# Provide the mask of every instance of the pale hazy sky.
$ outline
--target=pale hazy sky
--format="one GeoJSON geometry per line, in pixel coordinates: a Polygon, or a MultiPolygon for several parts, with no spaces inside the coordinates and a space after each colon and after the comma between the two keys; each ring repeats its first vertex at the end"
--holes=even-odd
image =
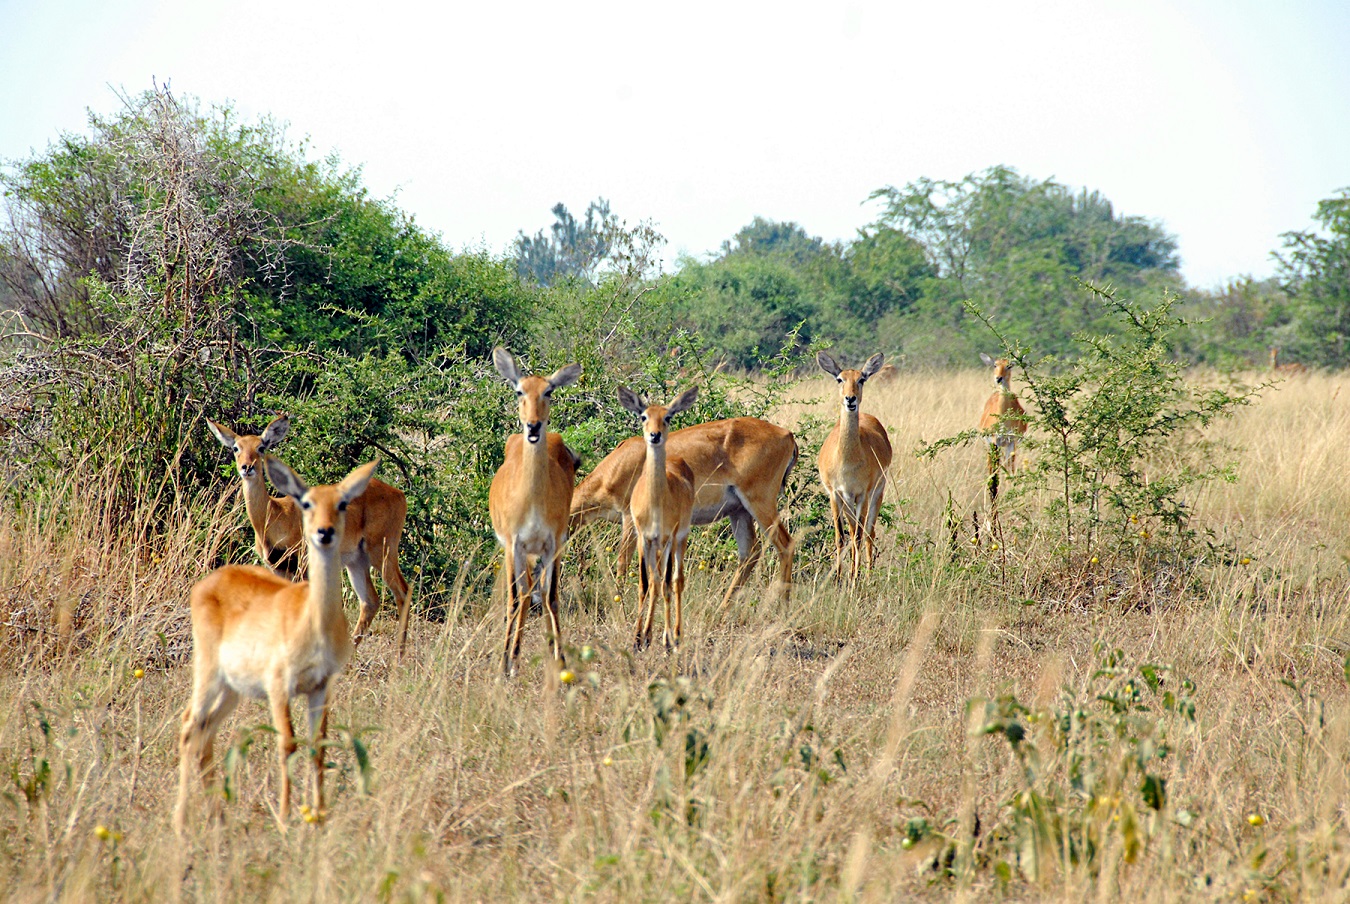
{"type": "Polygon", "coordinates": [[[362,167],[375,194],[390,197],[452,245],[505,251],[518,231],[545,228],[557,200],[578,212],[600,195],[628,220],[651,218],[670,242],[669,255],[710,252],[756,215],[796,222],[829,240],[849,239],[876,215],[868,192],[925,176],[952,180],[995,164],[1105,193],[1120,213],[1153,217],[1179,238],[1185,277],[1204,288],[1238,275],[1268,276],[1282,231],[1308,228],[1317,201],[1350,184],[1350,1],[1062,2],[641,3],[637,2],[305,3],[288,0],[0,0],[0,158],[14,159],[46,146],[61,130],[83,130],[86,107],[108,114],[119,107],[114,88],[134,93],[167,80],[177,94],[233,103],[243,114],[274,114],[319,149],[362,167]]]}

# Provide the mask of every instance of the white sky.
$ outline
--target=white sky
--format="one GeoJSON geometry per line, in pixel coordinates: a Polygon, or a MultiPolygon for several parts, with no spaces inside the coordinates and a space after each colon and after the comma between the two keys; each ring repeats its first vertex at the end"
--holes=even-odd
{"type": "Polygon", "coordinates": [[[374,194],[390,196],[453,246],[505,251],[518,231],[545,228],[557,200],[578,213],[600,195],[626,220],[652,219],[671,243],[667,257],[710,252],[756,215],[796,222],[829,240],[849,239],[877,213],[865,200],[871,190],[924,176],[952,179],[1001,163],[1028,175],[1101,191],[1121,213],[1154,218],[1179,237],[1184,274],[1192,284],[1210,288],[1238,275],[1268,276],[1282,231],[1310,228],[1315,204],[1350,183],[1350,3],[1246,0],[1002,2],[626,2],[306,3],[289,0],[0,0],[0,158],[23,158],[65,130],[83,131],[86,107],[108,114],[119,106],[112,88],[138,92],[157,80],[209,102],[229,100],[245,115],[274,114],[316,147],[361,167],[374,194]]]}

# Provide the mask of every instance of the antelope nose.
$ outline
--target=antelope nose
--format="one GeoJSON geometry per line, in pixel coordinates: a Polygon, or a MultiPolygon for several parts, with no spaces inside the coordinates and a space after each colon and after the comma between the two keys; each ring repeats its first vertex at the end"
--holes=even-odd
{"type": "Polygon", "coordinates": [[[538,442],[543,430],[543,421],[535,421],[526,424],[526,429],[527,439],[532,443],[538,442]]]}
{"type": "Polygon", "coordinates": [[[317,543],[321,546],[326,546],[331,544],[335,536],[335,528],[331,527],[317,528],[316,535],[317,543]]]}

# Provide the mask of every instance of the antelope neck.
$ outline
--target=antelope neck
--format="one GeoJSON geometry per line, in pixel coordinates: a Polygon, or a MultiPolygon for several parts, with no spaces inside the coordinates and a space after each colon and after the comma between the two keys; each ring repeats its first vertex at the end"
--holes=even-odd
{"type": "Polygon", "coordinates": [[[322,550],[313,543],[307,528],[306,535],[309,557],[307,600],[308,617],[319,636],[328,636],[334,628],[345,635],[346,627],[342,606],[341,583],[342,565],[339,550],[340,532],[328,547],[322,550]]]}
{"type": "Polygon", "coordinates": [[[643,477],[650,489],[650,506],[653,512],[658,512],[662,509],[668,486],[666,467],[666,449],[664,440],[659,444],[653,444],[644,440],[646,447],[646,456],[643,473],[643,477]]]}
{"type": "Polygon", "coordinates": [[[546,497],[548,491],[549,463],[547,422],[543,422],[537,442],[531,443],[528,438],[528,430],[522,427],[522,462],[525,479],[519,483],[521,494],[528,499],[541,499],[546,497]]]}
{"type": "MultiPolygon", "coordinates": [[[[859,421],[861,410],[860,399],[856,409],[850,410],[841,404],[841,412],[839,422],[839,445],[842,453],[860,446],[859,433],[859,421]]],[[[853,456],[846,456],[846,460],[853,460],[853,456]]]]}
{"type": "Polygon", "coordinates": [[[247,515],[252,526],[258,535],[265,538],[268,520],[273,499],[267,493],[262,475],[259,471],[253,478],[242,478],[245,505],[247,515]]]}

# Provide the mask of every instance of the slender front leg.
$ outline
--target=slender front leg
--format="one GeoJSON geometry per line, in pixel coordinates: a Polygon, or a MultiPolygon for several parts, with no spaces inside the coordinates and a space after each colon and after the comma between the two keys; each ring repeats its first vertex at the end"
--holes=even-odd
{"type": "Polygon", "coordinates": [[[542,572],[541,577],[543,584],[542,591],[549,619],[555,665],[560,670],[565,667],[565,659],[559,614],[558,591],[558,573],[560,555],[554,555],[542,572]]]}
{"type": "Polygon", "coordinates": [[[645,546],[638,553],[639,579],[639,595],[636,625],[634,635],[634,651],[643,649],[644,619],[651,582],[648,557],[645,546]]]}
{"type": "Polygon", "coordinates": [[[865,539],[865,526],[868,514],[868,508],[869,496],[865,493],[858,498],[855,513],[856,517],[852,527],[852,550],[853,554],[852,573],[852,580],[855,584],[859,578],[864,555],[865,539]]]}
{"type": "Polygon", "coordinates": [[[682,599],[685,582],[685,577],[683,564],[687,545],[687,534],[674,541],[672,565],[674,573],[673,587],[674,595],[674,647],[678,649],[682,636],[682,599]]]}
{"type": "Polygon", "coordinates": [[[653,630],[656,603],[663,576],[657,551],[658,547],[657,541],[643,538],[640,557],[643,585],[639,609],[638,633],[635,642],[635,648],[640,649],[650,644],[653,630]]]}
{"type": "Polygon", "coordinates": [[[841,517],[840,502],[835,491],[831,490],[830,495],[831,514],[835,533],[835,564],[833,573],[836,578],[842,577],[843,563],[843,555],[845,539],[845,526],[841,517]]]}
{"type": "Polygon", "coordinates": [[[637,536],[633,521],[630,514],[626,513],[621,517],[621,535],[618,553],[616,581],[621,585],[628,573],[633,555],[637,548],[637,536]]]}
{"type": "Polygon", "coordinates": [[[867,566],[872,569],[875,565],[875,527],[884,494],[885,484],[884,478],[877,486],[872,495],[868,511],[868,517],[866,526],[867,536],[868,557],[867,566]]]}
{"type": "Polygon", "coordinates": [[[667,653],[672,649],[672,613],[671,608],[673,560],[673,538],[669,545],[662,543],[660,558],[662,575],[661,590],[663,609],[663,646],[667,653]]]}
{"type": "Polygon", "coordinates": [[[314,778],[311,806],[316,815],[322,811],[323,803],[323,783],[325,752],[324,743],[326,736],[328,712],[326,702],[328,683],[308,696],[308,733],[313,752],[314,778]]]}
{"type": "Polygon", "coordinates": [[[512,544],[504,544],[504,568],[506,572],[506,606],[505,635],[502,660],[503,676],[512,677],[514,670],[512,656],[514,633],[517,616],[516,609],[520,604],[517,586],[518,575],[515,565],[515,558],[512,544]]]}
{"type": "Polygon", "coordinates": [[[278,678],[269,683],[268,694],[275,728],[277,732],[277,748],[279,764],[279,807],[278,816],[279,828],[284,834],[287,830],[291,791],[291,786],[288,765],[290,756],[295,752],[296,746],[289,710],[289,700],[286,689],[278,678]]]}
{"type": "Polygon", "coordinates": [[[536,583],[535,572],[528,567],[528,555],[517,549],[516,561],[521,583],[517,586],[517,618],[512,656],[514,661],[519,661],[527,619],[532,606],[536,583]]]}

